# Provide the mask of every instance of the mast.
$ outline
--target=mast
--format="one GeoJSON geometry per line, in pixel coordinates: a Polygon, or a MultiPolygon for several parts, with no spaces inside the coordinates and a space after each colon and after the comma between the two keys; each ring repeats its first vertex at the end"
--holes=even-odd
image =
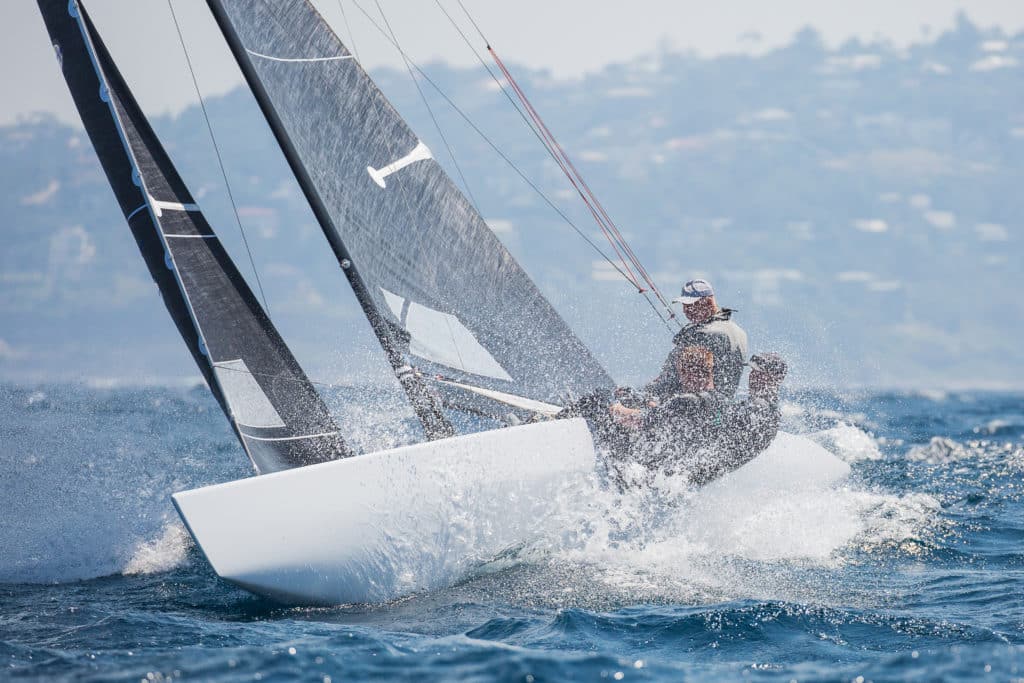
{"type": "Polygon", "coordinates": [[[246,56],[245,48],[219,0],[207,0],[208,5],[266,119],[322,230],[370,325],[386,355],[387,359],[423,426],[426,436],[431,440],[453,436],[455,431],[423,381],[406,361],[395,338],[397,332],[379,312],[351,255],[340,237],[339,232],[297,151],[284,125],[271,102],[269,96],[246,56]]]}

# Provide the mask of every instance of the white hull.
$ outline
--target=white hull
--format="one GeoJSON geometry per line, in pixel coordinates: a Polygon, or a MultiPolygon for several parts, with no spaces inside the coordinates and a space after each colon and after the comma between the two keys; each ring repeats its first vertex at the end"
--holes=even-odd
{"type": "MultiPolygon", "coordinates": [[[[246,589],[291,604],[332,604],[380,602],[452,585],[503,552],[531,542],[544,529],[543,520],[558,509],[568,491],[576,491],[594,471],[595,457],[591,435],[583,419],[550,421],[430,442],[232,482],[174,494],[173,500],[187,526],[218,575],[246,589]]],[[[696,522],[712,533],[726,533],[701,517],[701,511],[730,510],[730,516],[754,515],[779,498],[810,489],[824,490],[846,478],[850,466],[807,438],[780,432],[771,447],[755,460],[695,492],[691,502],[696,522]]]]}
{"type": "Polygon", "coordinates": [[[759,456],[742,467],[721,477],[702,488],[699,495],[708,499],[736,496],[750,500],[789,494],[802,490],[830,487],[846,478],[850,472],[850,466],[823,447],[806,437],[780,431],[770,446],[759,456]]]}
{"type": "Polygon", "coordinates": [[[850,472],[849,465],[809,438],[780,432],[770,447],[753,461],[694,492],[686,502],[687,542],[709,554],[736,556],[754,560],[824,559],[849,541],[859,528],[833,490],[846,479],[850,472]]]}
{"type": "Polygon", "coordinates": [[[552,421],[446,439],[226,483],[174,494],[173,500],[183,520],[218,575],[249,590],[291,604],[330,604],[380,602],[453,584],[478,565],[532,539],[566,487],[575,487],[595,470],[592,438],[583,419],[552,421]]]}

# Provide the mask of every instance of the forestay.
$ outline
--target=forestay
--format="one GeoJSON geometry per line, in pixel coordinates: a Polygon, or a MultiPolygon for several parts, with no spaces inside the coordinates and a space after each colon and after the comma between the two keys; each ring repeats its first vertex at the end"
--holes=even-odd
{"type": "Polygon", "coordinates": [[[382,343],[398,346],[422,370],[464,383],[542,401],[556,401],[567,394],[581,394],[613,382],[433,158],[431,151],[407,126],[311,4],[305,0],[208,0],[259,98],[265,98],[284,133],[283,147],[297,158],[312,187],[303,187],[330,215],[323,227],[330,241],[344,245],[376,311],[388,322],[382,343]]]}
{"type": "Polygon", "coordinates": [[[39,0],[39,4],[69,87],[87,131],[150,272],[177,327],[209,385],[233,425],[258,472],[262,473],[328,461],[349,453],[327,409],[254,296],[193,199],[135,101],[81,4],[76,0],[39,0]]]}

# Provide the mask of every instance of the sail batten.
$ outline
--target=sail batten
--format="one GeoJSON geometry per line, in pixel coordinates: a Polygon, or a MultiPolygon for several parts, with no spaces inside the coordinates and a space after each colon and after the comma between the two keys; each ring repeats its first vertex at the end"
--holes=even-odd
{"type": "Polygon", "coordinates": [[[355,60],[277,61],[258,56],[351,55],[308,0],[207,0],[299,179],[313,204],[328,240],[360,276],[356,292],[370,319],[384,346],[398,347],[407,362],[425,372],[453,376],[461,382],[545,402],[611,385],[611,379],[490,229],[470,203],[355,60]]]}
{"type": "Polygon", "coordinates": [[[353,55],[348,54],[332,56],[318,57],[300,57],[292,58],[267,55],[263,54],[247,49],[246,51],[249,55],[263,59],[280,62],[292,63],[322,62],[354,59],[353,55]]]}
{"type": "Polygon", "coordinates": [[[79,0],[37,0],[58,54],[66,81],[102,165],[149,270],[180,333],[258,472],[267,472],[326,461],[351,454],[321,398],[306,377],[209,225],[142,113],[79,0]],[[265,445],[255,448],[249,440],[262,437],[288,439],[298,435],[307,441],[301,447],[265,445]],[[246,426],[259,434],[244,434],[240,424],[251,422],[259,426],[246,426]]]}

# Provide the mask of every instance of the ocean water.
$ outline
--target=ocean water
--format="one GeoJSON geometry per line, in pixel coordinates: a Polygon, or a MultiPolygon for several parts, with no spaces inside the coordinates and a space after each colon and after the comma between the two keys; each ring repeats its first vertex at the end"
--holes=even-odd
{"type": "MultiPolygon", "coordinates": [[[[1024,681],[1024,395],[987,393],[804,393],[787,397],[786,429],[808,434],[852,465],[851,479],[831,492],[800,492],[755,505],[657,507],[672,496],[609,496],[590,508],[573,543],[546,542],[473,572],[457,585],[388,604],[309,608],[283,607],[227,585],[214,575],[181,526],[169,502],[171,492],[248,475],[244,456],[206,389],[0,386],[0,679],[153,681],[158,680],[544,680],[801,681],[964,680],[1024,681]]],[[[388,427],[389,409],[353,408],[350,396],[338,395],[331,404],[367,426],[355,439],[363,448],[393,445],[411,437],[388,427]]]]}

